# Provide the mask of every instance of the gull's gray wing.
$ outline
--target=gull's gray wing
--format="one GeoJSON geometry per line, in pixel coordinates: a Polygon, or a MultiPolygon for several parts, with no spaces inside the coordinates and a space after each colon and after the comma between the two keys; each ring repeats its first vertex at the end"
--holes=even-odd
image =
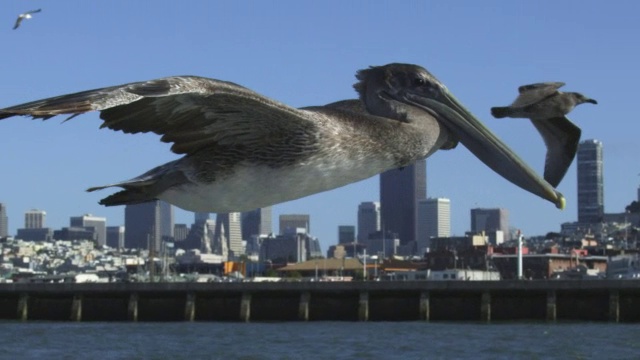
{"type": "Polygon", "coordinates": [[[35,9],[37,10],[26,11],[28,12],[24,13],[25,15],[28,14],[38,13],[42,11],[41,9],[35,9]]]}
{"type": "Polygon", "coordinates": [[[205,147],[229,146],[260,152],[269,149],[285,148],[289,145],[303,143],[315,134],[316,123],[312,112],[293,108],[268,98],[234,83],[193,76],[178,76],[97,89],[30,102],[0,110],[0,119],[18,115],[23,115],[46,120],[57,115],[68,114],[71,118],[88,111],[100,111],[100,117],[105,122],[100,126],[129,133],[152,132],[161,135],[162,142],[172,142],[172,151],[179,154],[191,154],[205,147]]]}
{"type": "Polygon", "coordinates": [[[17,29],[20,25],[23,19],[23,16],[18,16],[14,25],[13,30],[17,29]]]}
{"type": "Polygon", "coordinates": [[[520,86],[518,89],[519,95],[511,105],[512,108],[520,108],[532,105],[557,94],[559,88],[566,84],[562,82],[544,82],[542,83],[538,83],[520,86]]]}
{"type": "Polygon", "coordinates": [[[575,157],[581,134],[581,129],[575,125],[566,117],[558,117],[547,119],[531,119],[533,124],[542,136],[547,148],[544,173],[544,179],[555,188],[562,180],[572,162],[575,157]]]}

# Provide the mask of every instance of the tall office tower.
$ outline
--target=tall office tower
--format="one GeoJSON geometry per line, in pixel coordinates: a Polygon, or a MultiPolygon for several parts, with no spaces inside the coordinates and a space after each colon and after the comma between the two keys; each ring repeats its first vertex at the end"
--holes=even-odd
{"type": "Polygon", "coordinates": [[[0,238],[3,237],[7,237],[8,235],[8,219],[6,206],[2,203],[0,203],[0,238]]]}
{"type": "Polygon", "coordinates": [[[93,216],[90,214],[86,214],[84,215],[70,218],[70,227],[82,227],[86,229],[92,228],[98,245],[106,245],[107,236],[106,233],[106,218],[93,216]]]}
{"type": "Polygon", "coordinates": [[[241,228],[241,213],[237,212],[230,213],[222,213],[216,214],[214,237],[214,243],[226,244],[229,251],[229,257],[235,259],[244,254],[244,249],[241,228]]]}
{"type": "Polygon", "coordinates": [[[242,212],[241,216],[242,230],[242,240],[250,240],[252,236],[267,235],[271,234],[273,232],[272,227],[272,207],[268,205],[268,207],[256,209],[251,211],[242,212]]]}
{"type": "Polygon", "coordinates": [[[386,171],[380,175],[381,227],[383,231],[397,233],[399,237],[401,245],[405,245],[416,240],[416,227],[417,205],[418,201],[426,198],[426,160],[420,160],[415,163],[402,169],[397,169],[386,171]]]}
{"type": "Polygon", "coordinates": [[[339,226],[338,227],[338,243],[341,244],[347,244],[354,243],[355,241],[355,226],[351,225],[341,225],[339,226]]]}
{"type": "Polygon", "coordinates": [[[426,248],[430,247],[429,239],[440,237],[451,237],[450,204],[450,200],[446,198],[429,198],[418,201],[417,242],[418,254],[424,254],[426,248]]]}
{"type": "Polygon", "coordinates": [[[577,152],[577,173],[578,211],[578,222],[584,224],[598,223],[602,222],[604,214],[603,170],[603,147],[601,141],[591,139],[583,141],[579,144],[577,152]]]}
{"type": "Polygon", "coordinates": [[[365,243],[368,239],[369,235],[381,230],[380,222],[381,223],[380,202],[361,202],[358,208],[358,229],[357,238],[359,243],[365,243]]]}
{"type": "Polygon", "coordinates": [[[502,231],[504,236],[504,240],[510,240],[509,222],[508,217],[508,212],[506,209],[498,208],[486,209],[488,208],[476,208],[471,210],[471,231],[475,233],[479,233],[483,231],[486,233],[492,233],[496,231],[502,231]]]}
{"type": "Polygon", "coordinates": [[[113,248],[119,249],[124,247],[125,230],[124,226],[106,226],[106,245],[113,248]]]}
{"type": "Polygon", "coordinates": [[[194,223],[204,223],[205,221],[210,219],[210,213],[206,212],[195,212],[194,215],[194,223]]]}
{"type": "Polygon", "coordinates": [[[154,201],[132,205],[125,206],[125,248],[134,249],[148,249],[150,244],[154,244],[154,250],[158,252],[161,248],[161,242],[173,238],[173,224],[174,222],[172,205],[166,202],[158,200],[154,201]]]}
{"type": "Polygon", "coordinates": [[[43,228],[45,227],[46,213],[45,211],[34,209],[25,212],[25,229],[43,228]]]}
{"type": "Polygon", "coordinates": [[[187,224],[174,224],[174,239],[177,243],[178,242],[184,241],[187,237],[189,233],[189,228],[187,224]]]}
{"type": "Polygon", "coordinates": [[[289,229],[304,228],[307,234],[310,234],[310,216],[307,214],[283,214],[279,216],[279,234],[284,234],[289,229]]]}

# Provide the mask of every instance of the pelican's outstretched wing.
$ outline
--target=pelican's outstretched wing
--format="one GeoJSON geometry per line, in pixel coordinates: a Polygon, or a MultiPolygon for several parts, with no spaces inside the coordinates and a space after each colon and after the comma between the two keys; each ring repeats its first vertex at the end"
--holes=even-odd
{"type": "Polygon", "coordinates": [[[566,117],[558,117],[547,119],[531,119],[533,124],[542,136],[547,148],[544,173],[544,179],[555,188],[560,183],[574,159],[581,135],[581,130],[566,117]]]}
{"type": "Polygon", "coordinates": [[[293,108],[266,97],[234,83],[193,76],[178,76],[97,89],[30,102],[0,110],[0,119],[22,114],[37,119],[48,119],[57,115],[68,114],[71,118],[90,111],[100,111],[100,117],[105,122],[100,126],[129,133],[153,132],[160,135],[163,142],[173,142],[172,151],[179,154],[190,154],[209,146],[234,146],[253,147],[259,152],[262,145],[298,143],[298,136],[314,136],[315,122],[308,111],[293,108]]]}

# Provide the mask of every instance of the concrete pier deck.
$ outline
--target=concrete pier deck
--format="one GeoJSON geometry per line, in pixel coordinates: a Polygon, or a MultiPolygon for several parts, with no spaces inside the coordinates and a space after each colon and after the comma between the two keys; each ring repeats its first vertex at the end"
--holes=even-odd
{"type": "Polygon", "coordinates": [[[477,322],[516,321],[566,321],[640,322],[640,280],[609,280],[555,281],[448,281],[362,282],[164,283],[118,283],[0,284],[0,320],[97,321],[233,321],[237,322],[276,321],[473,321],[477,322]]]}

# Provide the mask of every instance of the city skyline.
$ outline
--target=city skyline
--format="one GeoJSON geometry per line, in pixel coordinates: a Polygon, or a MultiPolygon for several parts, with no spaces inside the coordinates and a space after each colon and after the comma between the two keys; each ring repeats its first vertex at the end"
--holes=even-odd
{"type": "MultiPolygon", "coordinates": [[[[302,227],[308,232],[312,218],[309,214],[281,214],[278,220],[281,235],[290,224],[297,224],[297,227],[302,227]]],[[[59,229],[65,227],[49,227],[45,226],[47,213],[45,210],[35,209],[30,209],[24,213],[24,227],[28,229],[27,225],[37,228],[40,226],[47,229],[59,229]]],[[[441,207],[442,201],[446,202],[446,215],[444,218],[428,219],[425,222],[437,220],[438,232],[450,226],[450,210],[451,204],[449,199],[443,198],[427,198],[419,201],[417,205],[431,203],[437,204],[436,208],[441,207]]],[[[358,217],[363,208],[373,214],[366,214],[369,216],[379,217],[380,202],[375,201],[366,201],[361,203],[355,211],[358,217]]],[[[588,151],[590,154],[587,162],[593,167],[593,155],[594,150],[593,145],[597,148],[596,153],[598,159],[602,158],[602,143],[593,139],[589,139],[580,144],[588,144],[588,151]]],[[[216,220],[210,220],[217,223],[217,214],[213,213],[192,213],[193,222],[181,223],[171,221],[175,229],[175,225],[182,225],[188,227],[206,219],[210,219],[212,215],[216,216],[216,220]]],[[[470,210],[470,217],[471,224],[463,233],[469,231],[474,232],[474,211],[484,212],[486,209],[490,212],[495,211],[505,212],[508,225],[509,209],[475,208],[470,210]]],[[[74,222],[84,218],[93,219],[107,219],[89,214],[85,214],[81,216],[69,216],[69,223],[74,227],[74,222]]],[[[264,213],[268,219],[271,219],[271,206],[267,209],[258,209],[244,213],[238,216],[240,220],[243,215],[248,215],[256,213],[264,213]]],[[[320,243],[325,243],[326,248],[332,245],[339,244],[339,235],[334,237],[336,238],[326,239],[319,238],[320,243]]],[[[355,230],[359,228],[359,220],[353,224],[343,225],[337,225],[336,229],[339,234],[341,227],[353,227],[355,230]]],[[[417,212],[418,220],[426,214],[433,214],[434,209],[430,209],[426,212],[417,208],[417,212]]],[[[636,189],[636,198],[630,199],[629,204],[633,201],[640,201],[640,185],[636,189]]],[[[0,216],[2,211],[6,212],[8,206],[0,201],[0,216]]],[[[274,219],[272,219],[270,227],[261,221],[259,225],[262,228],[269,228],[273,226],[274,219]]],[[[586,172],[599,174],[600,170],[596,171],[592,167],[586,170],[586,172]]],[[[107,228],[115,228],[119,227],[124,228],[124,225],[108,225],[107,228]]],[[[508,240],[509,232],[503,229],[505,236],[505,240],[508,240]]],[[[602,168],[602,160],[598,160],[598,170],[602,168]]],[[[597,176],[599,181],[595,182],[600,185],[605,181],[597,176]]],[[[529,234],[533,236],[545,235],[546,232],[538,234],[529,234]]],[[[566,223],[579,223],[577,218],[572,221],[566,223]]],[[[619,211],[612,211],[612,213],[624,212],[624,208],[619,211]]],[[[483,221],[492,216],[484,215],[483,221]]],[[[459,236],[462,234],[456,234],[450,233],[451,236],[459,236]]],[[[147,203],[147,205],[158,203],[162,201],[147,203]]],[[[507,225],[505,228],[514,229],[514,227],[507,225]]],[[[170,228],[166,227],[163,231],[168,232],[170,228]]],[[[171,206],[172,212],[176,208],[171,206]]],[[[422,230],[416,228],[417,233],[422,230]]],[[[162,202],[166,208],[167,203],[162,202]]],[[[11,234],[8,236],[15,236],[15,233],[11,234]]],[[[173,215],[167,215],[170,219],[173,215]]],[[[548,232],[554,232],[551,228],[548,232]]],[[[580,181],[580,176],[578,176],[578,181],[580,181]]],[[[562,225],[558,223],[558,228],[562,225]]],[[[9,222],[8,218],[4,221],[9,222]]],[[[357,236],[354,240],[358,241],[357,236]]]]}
{"type": "MultiPolygon", "coordinates": [[[[568,118],[582,129],[583,139],[598,138],[604,145],[605,209],[610,212],[622,211],[636,195],[639,171],[635,155],[640,124],[634,120],[634,103],[640,53],[633,45],[640,27],[634,16],[640,11],[639,3],[623,0],[610,4],[588,0],[577,6],[571,2],[552,3],[554,11],[549,13],[550,2],[408,2],[401,6],[391,3],[314,2],[258,3],[248,7],[244,3],[196,1],[186,3],[162,2],[150,7],[142,3],[116,0],[107,3],[74,1],[48,2],[39,17],[17,31],[0,30],[4,46],[13,50],[2,55],[4,68],[0,90],[0,108],[59,94],[174,75],[197,75],[234,82],[293,107],[313,106],[358,97],[353,89],[356,70],[397,61],[422,65],[442,81],[461,102],[539,174],[543,173],[546,149],[534,127],[525,119],[493,119],[488,109],[510,103],[518,86],[544,81],[565,81],[564,91],[578,91],[598,100],[598,105],[576,108],[568,118]],[[181,27],[167,27],[168,19],[189,18],[181,27]],[[69,54],[69,44],[82,44],[82,51],[69,54]],[[35,49],[48,56],[34,56],[35,49]],[[379,26],[382,18],[388,26],[379,26]]],[[[35,208],[46,209],[48,226],[58,228],[67,225],[69,216],[89,213],[108,219],[110,225],[124,224],[124,209],[97,205],[106,192],[85,193],[85,188],[137,176],[140,171],[177,158],[155,134],[130,135],[98,129],[101,123],[97,113],[88,113],[61,124],[63,117],[41,122],[19,117],[0,121],[3,138],[0,149],[6,155],[0,161],[4,174],[0,201],[7,205],[10,233],[15,234],[25,210],[35,208]]],[[[529,236],[559,229],[561,223],[577,220],[576,165],[572,165],[558,188],[567,199],[566,211],[559,210],[499,177],[460,144],[455,149],[438,151],[428,159],[428,196],[452,199],[451,234],[462,235],[469,225],[469,208],[508,208],[511,224],[529,236]]],[[[355,224],[357,204],[378,199],[379,178],[375,177],[356,184],[274,206],[273,215],[307,213],[314,219],[312,233],[328,245],[334,241],[338,224],[355,224]]],[[[4,8],[8,24],[24,9],[20,2],[8,2],[4,8]]],[[[176,223],[192,223],[193,214],[175,209],[176,223]]]]}

